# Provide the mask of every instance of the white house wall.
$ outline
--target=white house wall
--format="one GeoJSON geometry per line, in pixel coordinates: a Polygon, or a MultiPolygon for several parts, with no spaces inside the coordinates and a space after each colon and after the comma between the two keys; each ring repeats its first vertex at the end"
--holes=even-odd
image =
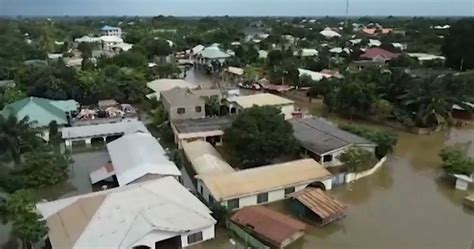
{"type": "MultiPolygon", "coordinates": [[[[193,244],[198,244],[204,241],[213,239],[215,236],[214,224],[209,226],[202,229],[192,231],[185,233],[178,233],[162,231],[155,231],[148,234],[143,237],[132,245],[129,247],[131,248],[142,245],[144,246],[148,246],[151,248],[155,248],[155,244],[156,242],[165,240],[176,236],[180,236],[181,242],[182,247],[186,247],[189,246],[187,239],[188,235],[196,233],[200,231],[202,232],[202,236],[203,240],[193,244]]],[[[126,248],[128,247],[123,247],[126,248]]]]}
{"type": "Polygon", "coordinates": [[[201,242],[213,239],[215,236],[214,224],[210,226],[205,228],[204,229],[192,231],[187,233],[183,233],[181,236],[181,241],[182,247],[186,247],[192,245],[201,243],[201,242]],[[198,232],[201,231],[202,233],[202,241],[197,242],[192,244],[188,244],[187,237],[188,235],[193,234],[198,232]]]}
{"type": "Polygon", "coordinates": [[[285,119],[287,120],[292,118],[292,114],[295,110],[295,108],[293,104],[289,104],[291,105],[287,105],[280,107],[281,112],[285,115],[285,119]]]}
{"type": "MultiPolygon", "coordinates": [[[[268,203],[282,200],[286,199],[286,197],[284,193],[286,187],[282,188],[271,191],[268,192],[268,201],[263,203],[257,203],[257,195],[259,194],[255,194],[248,196],[240,197],[239,200],[239,208],[243,208],[243,207],[256,205],[268,203]]],[[[326,189],[326,190],[330,190],[332,186],[332,183],[330,178],[325,180],[319,181],[319,182],[323,183],[326,189]]],[[[302,190],[307,187],[310,183],[305,183],[307,184],[302,184],[295,186],[295,192],[298,191],[302,190]]],[[[209,192],[205,186],[203,190],[203,193],[207,195],[203,197],[208,201],[208,196],[209,192]]],[[[227,201],[223,201],[220,205],[227,207],[227,201]]]]}

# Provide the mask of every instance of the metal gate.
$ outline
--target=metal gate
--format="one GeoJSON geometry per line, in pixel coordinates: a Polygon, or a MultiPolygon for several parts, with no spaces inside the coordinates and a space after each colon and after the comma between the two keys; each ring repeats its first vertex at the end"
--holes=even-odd
{"type": "Polygon", "coordinates": [[[333,188],[335,186],[337,186],[341,185],[345,183],[345,177],[346,173],[341,173],[333,175],[333,176],[331,179],[333,188]]]}

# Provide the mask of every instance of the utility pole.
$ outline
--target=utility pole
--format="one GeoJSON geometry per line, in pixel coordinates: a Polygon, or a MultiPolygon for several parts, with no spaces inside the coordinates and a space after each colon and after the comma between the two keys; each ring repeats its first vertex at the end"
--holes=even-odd
{"type": "Polygon", "coordinates": [[[346,0],[346,9],[345,13],[346,17],[346,24],[345,22],[346,28],[347,28],[349,24],[349,0],[346,0]]]}

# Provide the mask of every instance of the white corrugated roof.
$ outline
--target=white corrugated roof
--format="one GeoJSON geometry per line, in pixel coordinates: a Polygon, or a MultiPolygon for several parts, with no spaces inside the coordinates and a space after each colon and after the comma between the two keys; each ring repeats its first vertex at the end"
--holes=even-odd
{"type": "Polygon", "coordinates": [[[264,106],[285,105],[292,104],[295,102],[294,101],[269,93],[259,93],[261,94],[256,94],[243,96],[239,96],[228,98],[228,101],[237,103],[240,106],[245,109],[250,108],[255,105],[258,106],[264,106]]]}
{"type": "Polygon", "coordinates": [[[236,67],[228,67],[227,70],[230,73],[237,75],[243,75],[244,73],[244,69],[236,67]]]}
{"type": "Polygon", "coordinates": [[[420,61],[435,60],[444,60],[447,59],[443,56],[440,56],[431,54],[423,53],[408,53],[408,56],[413,57],[420,61]]]}
{"type": "Polygon", "coordinates": [[[110,43],[123,43],[123,39],[117,36],[101,36],[100,38],[103,42],[110,43]]]}
{"type": "Polygon", "coordinates": [[[183,144],[183,149],[186,156],[188,160],[191,164],[193,168],[197,175],[206,175],[226,173],[233,172],[234,170],[221,156],[210,143],[202,141],[194,141],[192,142],[183,144]]]}
{"type": "Polygon", "coordinates": [[[298,69],[300,77],[304,75],[308,75],[309,76],[315,81],[319,81],[328,76],[328,75],[322,73],[316,72],[310,70],[304,69],[298,69]]]}
{"type": "Polygon", "coordinates": [[[122,133],[124,134],[133,132],[137,131],[148,132],[147,128],[145,126],[142,122],[138,121],[122,121],[124,122],[110,123],[82,126],[64,127],[62,130],[62,138],[65,139],[83,138],[88,137],[93,137],[103,135],[110,135],[122,133]]]}
{"type": "Polygon", "coordinates": [[[148,133],[138,132],[127,134],[116,140],[107,144],[107,148],[114,168],[119,185],[122,186],[134,181],[149,174],[166,176],[170,175],[175,176],[180,176],[181,172],[174,163],[168,158],[164,149],[152,135],[148,133]]]}
{"type": "Polygon", "coordinates": [[[192,50],[192,54],[195,55],[202,51],[205,47],[204,46],[199,44],[199,45],[196,46],[191,49],[192,50]]]}
{"type": "Polygon", "coordinates": [[[210,215],[211,211],[172,177],[165,177],[159,179],[103,191],[73,197],[50,202],[37,204],[37,209],[47,221],[49,232],[49,237],[54,248],[66,249],[71,248],[130,248],[146,236],[152,234],[154,239],[162,240],[206,227],[213,226],[216,222],[210,215]]]}
{"type": "Polygon", "coordinates": [[[328,38],[338,37],[342,36],[339,33],[334,31],[329,28],[326,28],[320,32],[320,34],[328,38]]]}

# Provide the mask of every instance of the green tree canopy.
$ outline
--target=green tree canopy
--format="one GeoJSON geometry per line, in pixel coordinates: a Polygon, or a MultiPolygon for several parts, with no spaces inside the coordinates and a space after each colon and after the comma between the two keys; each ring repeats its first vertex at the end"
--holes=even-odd
{"type": "Polygon", "coordinates": [[[295,153],[297,146],[296,140],[293,135],[293,130],[291,125],[284,118],[280,111],[276,108],[267,106],[261,107],[253,107],[245,110],[237,116],[231,127],[226,130],[223,139],[224,147],[231,157],[233,161],[243,168],[259,166],[270,163],[271,160],[285,155],[295,153]]]}
{"type": "Polygon", "coordinates": [[[471,45],[474,44],[474,36],[471,34],[474,34],[474,18],[465,18],[467,19],[462,19],[454,23],[450,28],[449,33],[445,38],[444,43],[442,47],[442,51],[447,58],[446,63],[447,65],[457,69],[463,70],[474,69],[474,47],[471,45]]]}
{"type": "Polygon", "coordinates": [[[16,166],[12,171],[12,184],[16,184],[23,188],[29,188],[33,189],[42,188],[60,183],[67,179],[67,173],[68,163],[64,156],[56,153],[48,152],[35,152],[37,151],[24,154],[25,160],[21,164],[16,166]]]}
{"type": "Polygon", "coordinates": [[[354,147],[343,153],[339,156],[339,160],[343,163],[345,167],[347,167],[350,172],[360,172],[368,169],[374,166],[376,160],[375,159],[373,155],[370,151],[360,148],[356,148],[354,147]]]}
{"type": "Polygon", "coordinates": [[[376,152],[377,156],[382,157],[392,152],[394,148],[398,141],[398,136],[396,133],[373,129],[367,128],[362,126],[352,125],[342,125],[338,127],[341,129],[357,135],[365,138],[377,144],[376,152]]]}
{"type": "Polygon", "coordinates": [[[36,213],[35,205],[36,201],[32,192],[28,190],[19,190],[9,196],[6,201],[1,207],[3,215],[3,222],[10,221],[12,225],[12,233],[22,240],[24,248],[31,248],[32,244],[41,240],[47,233],[46,221],[41,219],[41,216],[36,213]]]}

